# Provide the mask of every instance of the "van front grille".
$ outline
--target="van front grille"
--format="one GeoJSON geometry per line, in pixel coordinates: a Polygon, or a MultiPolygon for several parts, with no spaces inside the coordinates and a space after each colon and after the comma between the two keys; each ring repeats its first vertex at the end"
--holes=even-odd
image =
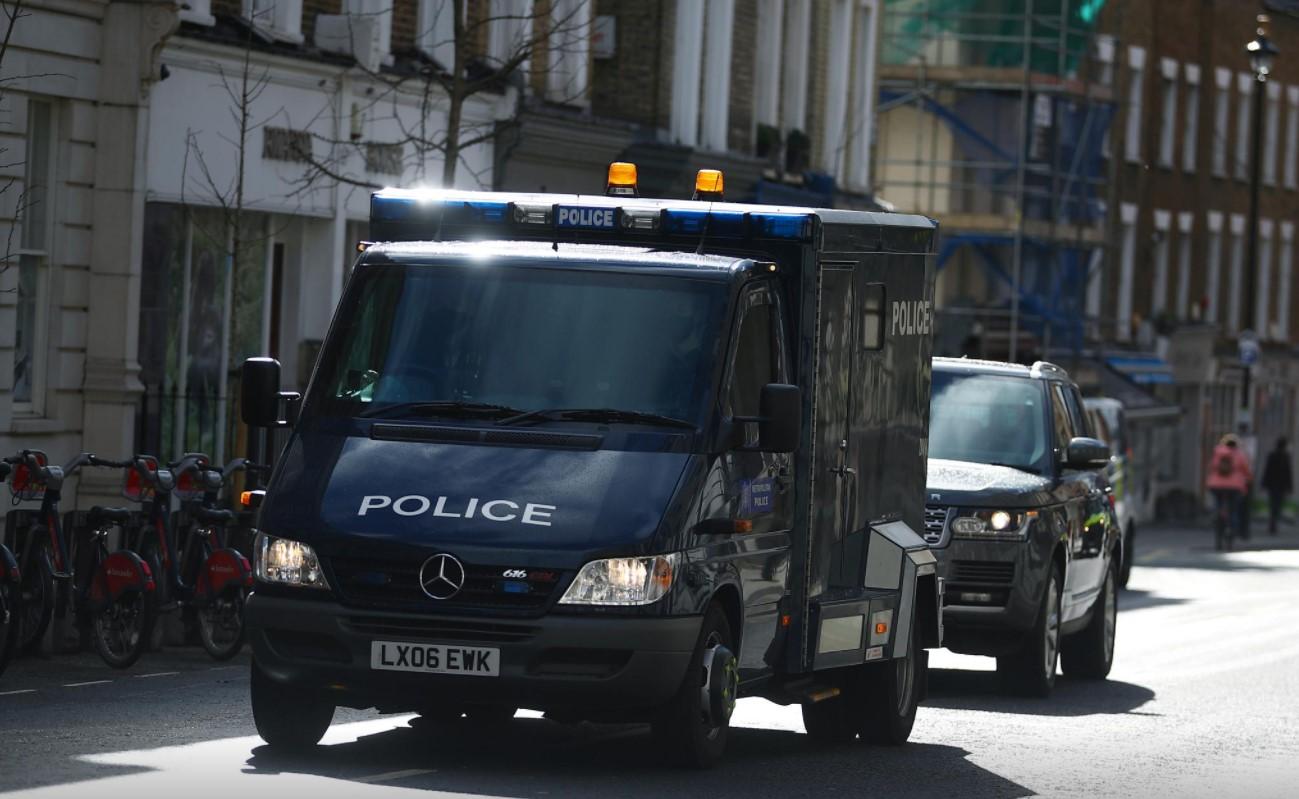
{"type": "Polygon", "coordinates": [[[465,582],[460,591],[448,599],[433,599],[422,590],[419,577],[424,558],[404,560],[336,556],[328,559],[336,586],[346,604],[357,607],[401,610],[427,613],[479,609],[525,616],[539,616],[551,603],[564,576],[561,570],[465,564],[465,582]]]}

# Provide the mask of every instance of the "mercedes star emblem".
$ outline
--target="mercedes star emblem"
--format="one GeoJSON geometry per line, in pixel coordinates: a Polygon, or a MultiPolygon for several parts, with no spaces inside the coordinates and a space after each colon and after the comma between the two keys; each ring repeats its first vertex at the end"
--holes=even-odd
{"type": "Polygon", "coordinates": [[[437,600],[445,600],[455,596],[463,588],[466,578],[466,572],[461,562],[451,554],[441,553],[428,558],[421,568],[419,576],[421,588],[431,598],[437,600]]]}

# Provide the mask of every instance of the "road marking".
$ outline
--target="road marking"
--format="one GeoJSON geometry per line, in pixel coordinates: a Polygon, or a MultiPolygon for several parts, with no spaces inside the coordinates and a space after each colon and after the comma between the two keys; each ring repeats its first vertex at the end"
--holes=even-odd
{"type": "Polygon", "coordinates": [[[168,672],[163,672],[135,675],[134,676],[135,678],[140,679],[156,677],[169,676],[180,674],[180,671],[170,671],[168,672]]]}
{"type": "Polygon", "coordinates": [[[22,690],[15,690],[3,692],[0,692],[0,696],[9,696],[32,693],[36,693],[36,689],[24,689],[22,690]]]}
{"type": "Polygon", "coordinates": [[[435,770],[427,769],[407,769],[378,774],[364,777],[355,778],[355,782],[368,783],[375,783],[392,781],[412,777],[435,773],[435,770]]]}
{"type": "Polygon", "coordinates": [[[107,684],[111,683],[111,680],[100,680],[96,681],[92,681],[68,684],[63,685],[62,687],[72,688],[73,687],[81,687],[94,685],[107,684]]]}

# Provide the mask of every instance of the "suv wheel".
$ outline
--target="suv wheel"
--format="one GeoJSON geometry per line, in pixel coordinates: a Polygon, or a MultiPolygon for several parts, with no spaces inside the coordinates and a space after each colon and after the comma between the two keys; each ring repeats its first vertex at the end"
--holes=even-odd
{"type": "Polygon", "coordinates": [[[1050,695],[1054,687],[1059,656],[1061,609],[1061,579],[1058,571],[1052,568],[1039,612],[1038,620],[1019,651],[1009,656],[997,657],[997,670],[1004,687],[1012,692],[1028,696],[1044,698],[1050,695]]]}
{"type": "Polygon", "coordinates": [[[1116,567],[1112,564],[1106,576],[1105,582],[1088,624],[1085,628],[1064,640],[1062,652],[1062,667],[1067,676],[1088,679],[1105,679],[1110,671],[1113,661],[1118,603],[1116,567]]]}

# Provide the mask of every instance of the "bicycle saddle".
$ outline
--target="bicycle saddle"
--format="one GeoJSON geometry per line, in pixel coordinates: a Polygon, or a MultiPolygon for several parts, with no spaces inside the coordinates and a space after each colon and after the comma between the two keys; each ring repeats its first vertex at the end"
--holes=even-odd
{"type": "Polygon", "coordinates": [[[126,508],[94,506],[88,511],[88,520],[91,525],[95,525],[103,523],[124,524],[131,520],[131,511],[126,508]]]}
{"type": "Polygon", "coordinates": [[[205,508],[199,508],[195,513],[197,520],[203,523],[214,524],[227,524],[235,520],[235,513],[227,509],[205,508]]]}

